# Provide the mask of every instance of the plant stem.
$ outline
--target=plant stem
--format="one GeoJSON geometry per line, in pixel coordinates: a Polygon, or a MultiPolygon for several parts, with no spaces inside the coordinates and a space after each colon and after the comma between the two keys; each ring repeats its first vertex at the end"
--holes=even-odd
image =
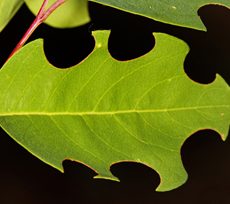
{"type": "Polygon", "coordinates": [[[56,2],[51,5],[48,9],[46,9],[47,3],[48,5],[49,0],[44,0],[44,1],[35,19],[30,26],[24,35],[13,50],[9,56],[7,60],[7,61],[23,46],[32,34],[37,28],[40,24],[44,22],[56,9],[64,3],[67,1],[65,0],[56,0],[56,2]]]}

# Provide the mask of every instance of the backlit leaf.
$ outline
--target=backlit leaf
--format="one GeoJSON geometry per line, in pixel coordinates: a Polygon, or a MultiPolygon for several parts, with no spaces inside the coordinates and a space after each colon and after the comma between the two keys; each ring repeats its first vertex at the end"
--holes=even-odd
{"type": "Polygon", "coordinates": [[[23,4],[24,0],[1,0],[0,3],[0,33],[3,29],[11,19],[20,7],[23,4]]]}
{"type": "Polygon", "coordinates": [[[97,178],[117,179],[110,173],[110,166],[116,162],[127,161],[140,162],[156,170],[160,174],[161,182],[157,190],[164,191],[178,187],[186,181],[187,176],[181,160],[180,150],[185,140],[193,133],[199,130],[207,128],[218,131],[223,139],[227,137],[230,121],[230,88],[218,74],[213,84],[203,85],[190,80],[184,72],[183,63],[188,50],[187,45],[180,40],[165,34],[155,33],[156,45],[154,49],[142,57],[128,61],[117,61],[110,56],[107,46],[108,31],[99,31],[94,33],[96,40],[95,49],[83,62],[69,69],[57,69],[47,62],[43,50],[42,40],[37,40],[27,45],[10,60],[5,65],[0,72],[0,126],[12,137],[29,151],[45,162],[62,171],[62,160],[69,159],[79,161],[94,169],[98,174],[97,178]]]}

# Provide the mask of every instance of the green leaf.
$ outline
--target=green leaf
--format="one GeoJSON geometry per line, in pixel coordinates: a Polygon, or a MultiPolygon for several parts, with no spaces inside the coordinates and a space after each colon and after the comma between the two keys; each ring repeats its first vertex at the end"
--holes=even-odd
{"type": "MultiPolygon", "coordinates": [[[[67,28],[79,26],[88,23],[90,19],[89,17],[88,10],[88,1],[86,0],[69,0],[65,3],[59,8],[51,15],[48,18],[45,22],[46,23],[51,26],[61,28],[67,28]]],[[[25,0],[26,3],[29,9],[36,15],[44,0],[25,0]]],[[[56,1],[57,0],[50,0],[47,6],[48,7],[56,1]]]]}
{"type": "Polygon", "coordinates": [[[188,49],[187,45],[180,40],[168,35],[159,33],[155,34],[156,40],[156,46],[151,52],[137,59],[121,62],[112,58],[108,52],[107,43],[109,32],[102,31],[93,33],[96,39],[95,49],[83,62],[69,69],[57,69],[47,62],[43,50],[43,40],[37,40],[27,45],[10,60],[5,65],[0,72],[0,126],[19,143],[43,161],[62,171],[62,160],[69,159],[79,161],[94,169],[98,174],[97,178],[116,179],[109,170],[112,164],[122,161],[130,161],[139,162],[153,168],[160,174],[161,182],[157,191],[166,191],[177,187],[186,181],[187,175],[183,167],[180,152],[181,147],[187,138],[196,131],[207,128],[218,131],[223,139],[227,137],[230,121],[230,88],[219,75],[212,84],[206,85],[198,84],[188,78],[183,69],[183,62],[188,49]]]}
{"type": "Polygon", "coordinates": [[[199,8],[205,5],[212,4],[217,4],[227,6],[225,7],[230,7],[230,0],[91,0],[91,1],[99,3],[120,9],[129,12],[140,15],[159,21],[170,24],[202,30],[206,29],[197,13],[199,8]]]}
{"type": "Polygon", "coordinates": [[[20,7],[23,4],[24,0],[1,0],[0,3],[0,32],[1,32],[11,19],[20,7]]]}

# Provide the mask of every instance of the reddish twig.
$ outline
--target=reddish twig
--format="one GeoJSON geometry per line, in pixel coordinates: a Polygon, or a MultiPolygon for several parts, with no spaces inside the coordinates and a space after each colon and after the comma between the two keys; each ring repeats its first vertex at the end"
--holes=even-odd
{"type": "Polygon", "coordinates": [[[29,38],[39,25],[45,21],[56,9],[64,3],[67,1],[65,0],[56,0],[56,2],[51,5],[48,9],[46,9],[47,3],[48,5],[49,0],[44,0],[44,1],[35,19],[30,26],[24,35],[16,46],[11,53],[8,58],[7,61],[24,45],[29,38]]]}

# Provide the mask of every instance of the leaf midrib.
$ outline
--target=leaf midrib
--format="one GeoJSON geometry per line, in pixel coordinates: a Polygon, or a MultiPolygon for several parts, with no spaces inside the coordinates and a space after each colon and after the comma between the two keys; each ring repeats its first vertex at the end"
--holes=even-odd
{"type": "Polygon", "coordinates": [[[15,116],[32,115],[36,116],[37,115],[45,116],[66,115],[66,116],[71,115],[75,116],[94,115],[112,115],[123,114],[142,113],[153,113],[174,112],[195,110],[204,109],[223,108],[230,108],[230,105],[209,105],[208,106],[204,106],[184,107],[173,108],[157,109],[141,109],[143,110],[137,109],[124,110],[110,111],[97,111],[75,112],[64,112],[66,111],[60,112],[20,112],[0,113],[0,117],[7,116],[15,116]]]}

